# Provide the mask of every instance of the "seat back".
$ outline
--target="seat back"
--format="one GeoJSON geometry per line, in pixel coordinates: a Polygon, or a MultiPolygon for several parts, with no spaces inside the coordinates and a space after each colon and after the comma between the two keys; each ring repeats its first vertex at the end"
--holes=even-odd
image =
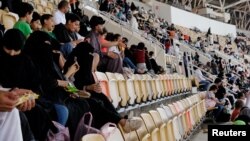
{"type": "Polygon", "coordinates": [[[157,76],[153,79],[155,79],[155,83],[157,92],[158,94],[158,98],[162,97],[163,95],[163,90],[160,77],[158,76],[157,76]]]}
{"type": "Polygon", "coordinates": [[[167,127],[166,123],[163,123],[163,120],[162,120],[160,115],[158,111],[154,110],[150,110],[149,112],[152,117],[154,122],[157,128],[158,127],[160,131],[160,133],[161,141],[167,141],[167,127]]]}
{"type": "Polygon", "coordinates": [[[143,95],[141,91],[140,84],[140,80],[139,80],[134,76],[136,75],[132,75],[131,77],[134,81],[134,85],[136,97],[136,103],[141,103],[142,101],[143,95]]]}
{"type": "Polygon", "coordinates": [[[146,113],[142,113],[141,116],[145,124],[148,131],[151,135],[151,137],[152,141],[157,141],[161,140],[160,137],[160,133],[159,128],[157,128],[151,116],[149,115],[151,114],[146,113]]]}
{"type": "MultiPolygon", "coordinates": [[[[139,141],[139,139],[137,135],[136,131],[132,131],[128,133],[124,132],[123,127],[122,129],[121,125],[118,125],[119,129],[120,129],[120,133],[122,134],[124,141],[139,141]]],[[[113,140],[111,141],[115,141],[117,140],[113,140]]]]}
{"type": "Polygon", "coordinates": [[[157,108],[158,113],[159,113],[161,118],[163,122],[164,123],[168,123],[166,122],[170,119],[169,118],[166,113],[166,111],[162,108],[157,108]]]}
{"type": "Polygon", "coordinates": [[[148,98],[148,94],[146,86],[148,86],[146,84],[146,80],[144,79],[142,75],[137,74],[137,75],[134,76],[138,79],[136,80],[139,80],[139,82],[141,90],[142,96],[143,94],[142,101],[146,102],[148,98]]]}
{"type": "Polygon", "coordinates": [[[153,98],[153,94],[154,96],[153,91],[151,83],[151,80],[146,76],[148,75],[142,75],[143,78],[146,82],[146,87],[148,94],[148,100],[152,100],[153,98]]]}
{"type": "Polygon", "coordinates": [[[174,114],[168,106],[163,105],[162,107],[165,111],[167,115],[167,116],[169,119],[173,118],[174,114]]]}
{"type": "Polygon", "coordinates": [[[138,130],[137,128],[136,132],[140,141],[151,141],[151,136],[148,131],[146,127],[144,121],[142,125],[138,130]]]}
{"type": "Polygon", "coordinates": [[[82,137],[82,141],[105,141],[105,139],[102,135],[98,134],[88,134],[82,137]]]}
{"type": "Polygon", "coordinates": [[[173,121],[171,120],[170,119],[167,123],[167,135],[168,141],[176,141],[175,138],[173,125],[173,121]]]}
{"type": "MultiPolygon", "coordinates": [[[[109,135],[107,139],[106,137],[106,141],[124,141],[124,139],[119,129],[117,127],[116,129],[110,129],[115,131],[113,132],[111,132],[113,133],[109,135]]],[[[112,128],[114,128],[113,126],[112,128]]]]}
{"type": "Polygon", "coordinates": [[[122,74],[116,73],[112,73],[109,75],[114,75],[112,76],[116,78],[119,92],[119,94],[122,100],[121,101],[121,106],[123,107],[127,105],[129,100],[129,96],[127,90],[127,85],[125,80],[122,74]]]}
{"type": "Polygon", "coordinates": [[[176,115],[173,119],[173,125],[172,123],[175,138],[176,141],[180,141],[182,137],[181,136],[179,127],[179,123],[177,118],[179,117],[177,116],[176,115]]]}
{"type": "Polygon", "coordinates": [[[113,105],[114,105],[116,109],[119,105],[123,105],[121,103],[127,100],[126,99],[126,98],[123,97],[122,99],[121,96],[119,92],[118,83],[115,77],[114,73],[112,73],[106,72],[106,75],[109,81],[109,85],[110,95],[113,101],[113,105]]]}
{"type": "Polygon", "coordinates": [[[18,20],[18,16],[14,13],[9,12],[7,13],[2,14],[1,18],[3,19],[1,19],[3,26],[4,24],[5,29],[7,30],[13,28],[13,27],[18,20]]]}
{"type": "Polygon", "coordinates": [[[106,95],[111,101],[112,99],[110,95],[110,91],[109,88],[108,79],[106,75],[104,73],[100,72],[95,72],[95,76],[96,76],[102,89],[102,93],[106,95]]]}

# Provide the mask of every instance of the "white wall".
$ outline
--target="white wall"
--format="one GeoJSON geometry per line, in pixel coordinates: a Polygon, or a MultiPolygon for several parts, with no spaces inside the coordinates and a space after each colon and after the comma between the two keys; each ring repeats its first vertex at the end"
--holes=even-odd
{"type": "Polygon", "coordinates": [[[171,18],[171,6],[157,1],[154,1],[153,6],[152,4],[152,9],[155,14],[161,18],[162,18],[164,19],[170,23],[172,23],[171,18]]]}
{"type": "Polygon", "coordinates": [[[234,25],[228,24],[211,19],[192,13],[172,6],[167,5],[157,1],[154,1],[153,8],[155,12],[158,16],[163,18],[167,20],[168,22],[185,27],[189,28],[193,28],[194,26],[205,32],[207,31],[210,26],[211,28],[211,32],[215,34],[223,35],[227,35],[230,33],[234,36],[232,37],[236,37],[236,26],[234,25]],[[158,7],[158,10],[155,8],[158,7]]]}
{"type": "Polygon", "coordinates": [[[144,9],[148,11],[149,10],[151,9],[151,6],[145,3],[139,2],[139,0],[127,0],[127,3],[128,1],[131,5],[132,1],[135,5],[135,6],[144,7],[144,9]]]}

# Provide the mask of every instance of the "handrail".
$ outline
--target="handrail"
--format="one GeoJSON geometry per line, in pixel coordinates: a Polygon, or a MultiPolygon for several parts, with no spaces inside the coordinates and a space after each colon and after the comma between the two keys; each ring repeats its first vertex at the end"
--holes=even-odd
{"type": "MultiPolygon", "coordinates": [[[[204,73],[208,74],[208,76],[212,76],[213,77],[214,75],[210,73],[199,67],[193,64],[193,66],[199,69],[204,73]]],[[[233,85],[232,85],[227,82],[226,81],[226,85],[230,86],[228,87],[233,87],[233,85]]],[[[214,79],[216,77],[213,78],[209,78],[209,80],[214,79]]],[[[203,77],[208,78],[206,76],[203,77]]],[[[213,81],[212,80],[212,82],[213,82],[213,81]]]]}
{"type": "MultiPolygon", "coordinates": [[[[142,37],[147,40],[149,39],[145,37],[144,38],[143,33],[145,33],[139,30],[136,30],[132,29],[128,23],[121,20],[114,16],[109,13],[102,11],[98,11],[100,10],[96,9],[97,11],[110,19],[111,19],[112,16],[112,20],[113,20],[120,24],[121,25],[122,25],[128,29],[137,33],[142,37]]],[[[156,45],[164,49],[164,45],[157,40],[156,38],[151,35],[151,39],[153,39],[154,43],[158,44],[156,45]]],[[[93,6],[93,2],[88,1],[84,4],[93,8],[96,8],[93,6]]]]}

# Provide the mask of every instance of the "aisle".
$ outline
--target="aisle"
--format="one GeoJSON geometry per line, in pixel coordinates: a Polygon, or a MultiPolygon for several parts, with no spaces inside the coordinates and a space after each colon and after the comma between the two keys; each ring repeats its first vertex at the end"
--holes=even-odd
{"type": "Polygon", "coordinates": [[[207,141],[208,139],[207,133],[204,133],[202,129],[200,129],[200,131],[193,136],[190,140],[191,141],[207,141]]]}

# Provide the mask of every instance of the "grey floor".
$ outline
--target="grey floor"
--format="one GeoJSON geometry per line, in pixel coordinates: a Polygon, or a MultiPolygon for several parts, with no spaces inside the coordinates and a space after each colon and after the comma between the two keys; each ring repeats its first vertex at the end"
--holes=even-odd
{"type": "Polygon", "coordinates": [[[208,139],[208,134],[203,132],[202,128],[201,130],[194,135],[190,140],[191,141],[207,141],[208,139]]]}

